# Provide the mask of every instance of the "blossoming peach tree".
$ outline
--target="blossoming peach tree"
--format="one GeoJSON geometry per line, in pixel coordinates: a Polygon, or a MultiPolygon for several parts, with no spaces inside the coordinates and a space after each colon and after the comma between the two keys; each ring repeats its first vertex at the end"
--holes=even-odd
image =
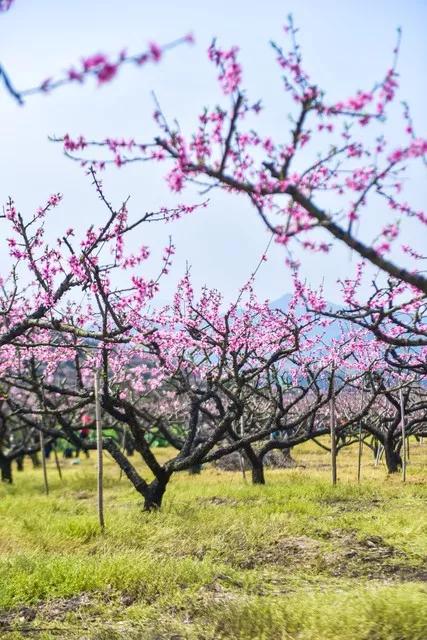
{"type": "MultiPolygon", "coordinates": [[[[270,450],[286,448],[329,432],[329,404],[332,399],[339,414],[336,434],[351,441],[357,427],[383,443],[390,472],[397,470],[402,443],[400,407],[396,394],[403,388],[412,433],[422,433],[426,409],[423,381],[427,351],[426,312],[427,283],[422,267],[424,256],[405,241],[408,218],[425,233],[427,215],[404,201],[404,176],[408,163],[425,160],[427,141],[416,136],[407,106],[403,109],[403,144],[393,148],[379,131],[396,96],[398,45],[393,66],[373,89],[333,103],[305,72],[292,19],[284,29],[291,45],[288,51],[272,44],[281,74],[281,86],[293,109],[289,139],[281,142],[256,132],[253,125],[264,113],[260,101],[251,101],[244,89],[237,48],[222,51],[214,41],[207,52],[228,105],[202,110],[195,131],[187,137],[156,108],[159,135],[152,141],[123,140],[112,136],[104,140],[61,138],[66,154],[83,162],[106,216],[85,230],[64,227],[53,244],[45,239],[51,211],[63,198],[57,193],[27,219],[10,198],[0,215],[0,244],[9,257],[9,266],[0,277],[0,462],[5,470],[12,459],[39,448],[35,434],[42,432],[49,442],[64,438],[80,449],[96,446],[81,426],[94,427],[94,374],[100,373],[105,447],[145,501],[145,509],[159,508],[171,476],[240,451],[250,465],[254,482],[264,482],[263,459],[270,450]],[[252,278],[228,307],[219,292],[206,288],[197,297],[188,274],[181,280],[172,303],[156,311],[147,308],[169,270],[174,252],[172,242],[165,248],[157,279],[145,278],[144,267],[150,252],[144,244],[133,254],[126,243],[146,222],[171,220],[205,206],[181,204],[131,217],[128,199],[115,207],[107,197],[99,173],[109,164],[120,167],[139,159],[171,164],[165,177],[170,191],[181,194],[188,183],[203,183],[203,190],[220,189],[247,200],[287,254],[287,265],[294,273],[295,292],[286,312],[255,298],[252,278]],[[361,258],[355,274],[343,280],[343,309],[331,312],[321,294],[302,281],[295,249],[327,253],[334,242],[344,243],[361,258]],[[143,477],[121,447],[126,434],[150,471],[150,478],[143,477]],[[167,462],[160,462],[151,443],[158,433],[177,451],[167,462]],[[373,243],[364,239],[363,224],[373,206],[381,211],[373,243]],[[371,265],[380,272],[366,301],[363,286],[371,265]],[[324,330],[333,323],[340,328],[333,339],[324,330]],[[91,147],[106,156],[89,157],[91,147]]],[[[33,93],[48,93],[68,83],[82,83],[91,77],[101,84],[112,81],[123,66],[158,62],[166,50],[191,39],[187,37],[163,47],[151,44],[146,52],[112,58],[100,53],[86,58],[59,77],[46,80],[27,90],[17,90],[3,67],[0,72],[6,90],[20,105],[33,93]]],[[[0,10],[7,10],[13,2],[2,2],[0,10]]]]}
{"type": "Polygon", "coordinates": [[[174,473],[215,461],[234,452],[242,451],[251,468],[254,483],[264,483],[263,458],[272,449],[284,449],[329,432],[328,404],[333,396],[339,408],[341,396],[346,396],[346,414],[337,427],[337,434],[345,434],[368,414],[382,389],[374,377],[384,367],[380,343],[367,340],[364,331],[346,332],[327,344],[319,330],[319,318],[311,313],[298,313],[296,297],[286,313],[257,301],[250,287],[245,288],[237,301],[224,310],[219,292],[205,290],[197,300],[187,275],[179,286],[173,304],[150,314],[142,312],[138,298],[128,299],[123,309],[121,298],[114,296],[108,305],[104,302],[99,313],[92,312],[92,323],[98,323],[101,334],[107,312],[119,316],[120,324],[130,322],[132,328],[113,337],[88,341],[86,336],[44,328],[44,340],[32,345],[29,354],[18,345],[3,372],[3,383],[8,389],[5,399],[5,417],[13,424],[13,414],[24,417],[30,429],[42,429],[48,439],[66,438],[79,449],[96,445],[81,442],[80,430],[84,417],[94,411],[93,373],[99,369],[102,373],[101,405],[104,411],[106,432],[113,427],[117,435],[130,431],[135,447],[154,477],[152,481],[145,480],[117,444],[122,439],[105,436],[105,447],[144,499],[146,510],[160,506],[169,480],[174,473]],[[152,433],[160,433],[177,452],[165,463],[160,463],[150,441],[152,433]],[[362,403],[350,402],[361,388],[365,389],[362,403]],[[48,421],[41,424],[40,415],[48,421]]]}
{"type": "MultiPolygon", "coordinates": [[[[104,140],[92,140],[83,136],[74,140],[67,134],[60,139],[67,155],[84,163],[89,161],[102,168],[110,164],[120,167],[139,160],[170,163],[171,167],[165,178],[172,192],[182,192],[189,183],[202,184],[205,191],[219,189],[247,199],[264,224],[284,248],[288,266],[297,271],[302,251],[329,253],[336,242],[345,245],[360,258],[355,271],[342,280],[343,304],[340,316],[372,331],[376,337],[393,347],[388,356],[398,366],[403,366],[411,352],[412,365],[421,370],[426,360],[426,310],[427,280],[424,273],[425,253],[422,246],[414,248],[412,239],[426,236],[427,212],[407,201],[406,193],[412,164],[426,163],[427,139],[416,135],[408,105],[397,103],[400,32],[394,53],[394,61],[381,80],[368,90],[359,90],[351,97],[332,101],[305,69],[293,19],[284,28],[289,47],[271,43],[281,77],[278,82],[278,100],[283,100],[292,124],[287,140],[257,133],[256,125],[266,111],[259,99],[251,100],[244,88],[238,48],[222,49],[213,41],[207,56],[218,72],[218,81],[225,100],[212,108],[204,108],[192,133],[186,135],[178,124],[172,126],[160,107],[154,112],[160,134],[153,140],[126,140],[110,137],[104,140]],[[391,143],[386,119],[393,109],[393,136],[396,140],[396,112],[400,113],[400,144],[391,143]],[[366,294],[371,279],[375,283],[366,294]]],[[[311,304],[316,310],[330,311],[320,293],[310,291],[311,304]]]]}

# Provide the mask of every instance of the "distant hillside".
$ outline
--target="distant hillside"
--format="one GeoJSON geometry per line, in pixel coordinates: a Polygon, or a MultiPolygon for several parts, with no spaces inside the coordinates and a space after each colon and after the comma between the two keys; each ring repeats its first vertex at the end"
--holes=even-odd
{"type": "MultiPolygon", "coordinates": [[[[339,337],[343,327],[350,327],[350,323],[342,321],[335,321],[335,319],[327,329],[321,328],[321,332],[325,331],[325,339],[330,340],[339,337]]],[[[274,309],[279,309],[286,312],[292,299],[292,294],[287,293],[276,300],[270,302],[270,308],[274,309]]],[[[328,308],[332,311],[338,311],[340,307],[327,301],[328,308]]],[[[297,306],[297,311],[301,313],[305,312],[305,308],[302,304],[297,306]]]]}

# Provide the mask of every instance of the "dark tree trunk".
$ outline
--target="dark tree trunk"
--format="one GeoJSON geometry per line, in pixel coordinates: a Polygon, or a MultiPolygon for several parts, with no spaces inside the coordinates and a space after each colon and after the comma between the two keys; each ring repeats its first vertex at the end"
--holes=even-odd
{"type": "Polygon", "coordinates": [[[126,429],[124,436],[124,447],[127,456],[132,456],[134,455],[135,447],[133,438],[131,436],[127,430],[126,429]]]}
{"type": "Polygon", "coordinates": [[[37,453],[32,453],[34,454],[30,454],[31,459],[33,464],[33,468],[38,468],[41,466],[41,462],[40,461],[37,453]]]}
{"type": "Polygon", "coordinates": [[[393,446],[393,440],[385,440],[384,445],[384,449],[386,465],[389,473],[396,473],[401,469],[402,465],[402,461],[399,449],[396,450],[393,446]]]}
{"type": "Polygon", "coordinates": [[[376,439],[372,439],[372,450],[374,459],[376,460],[378,453],[379,448],[381,445],[380,441],[376,439]]]}
{"type": "Polygon", "coordinates": [[[144,511],[150,511],[158,509],[161,507],[163,497],[170,477],[166,475],[160,478],[155,478],[144,492],[144,511]]]}
{"type": "Polygon", "coordinates": [[[244,446],[243,454],[249,464],[251,469],[252,483],[255,484],[265,484],[264,470],[264,466],[263,459],[258,455],[256,453],[250,445],[244,446]]]}
{"type": "Polygon", "coordinates": [[[12,461],[4,456],[0,456],[1,481],[7,483],[12,484],[13,480],[12,475],[12,461]]]}
{"type": "Polygon", "coordinates": [[[189,474],[191,475],[195,475],[200,474],[202,469],[202,465],[200,464],[196,464],[189,468],[189,474]]]}
{"type": "Polygon", "coordinates": [[[264,467],[263,462],[258,459],[255,462],[252,458],[250,461],[251,466],[252,482],[254,484],[265,484],[264,467]]]}
{"type": "Polygon", "coordinates": [[[283,462],[285,467],[293,468],[298,466],[298,464],[291,454],[291,447],[282,450],[283,462]]]}

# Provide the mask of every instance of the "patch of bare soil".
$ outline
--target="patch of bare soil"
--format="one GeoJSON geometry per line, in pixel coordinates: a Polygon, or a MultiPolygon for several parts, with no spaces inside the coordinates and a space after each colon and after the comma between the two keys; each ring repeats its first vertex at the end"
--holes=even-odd
{"type": "Polygon", "coordinates": [[[226,505],[227,506],[235,506],[238,504],[238,500],[231,498],[217,496],[206,498],[199,498],[198,501],[199,503],[207,505],[222,506],[226,505]]]}
{"type": "Polygon", "coordinates": [[[308,566],[313,564],[319,556],[321,544],[315,540],[304,536],[294,537],[283,538],[276,541],[268,547],[263,547],[249,554],[240,564],[241,568],[251,569],[260,566],[268,564],[285,566],[291,569],[297,566],[308,566]]]}
{"type": "Polygon", "coordinates": [[[86,500],[92,498],[94,494],[87,491],[81,490],[82,491],[77,491],[73,492],[72,496],[76,499],[79,500],[86,500]]]}
{"type": "Polygon", "coordinates": [[[198,600],[210,602],[221,603],[225,603],[238,598],[242,597],[235,593],[236,592],[231,591],[221,584],[218,579],[215,579],[210,583],[201,587],[198,593],[198,600]]]}
{"type": "Polygon", "coordinates": [[[405,553],[388,544],[379,536],[372,536],[362,539],[358,539],[355,533],[337,530],[329,533],[326,537],[332,543],[333,551],[329,543],[326,550],[324,543],[305,536],[283,538],[268,546],[264,546],[250,553],[239,564],[240,568],[251,569],[268,565],[273,565],[287,571],[308,570],[328,574],[335,577],[360,578],[400,582],[421,581],[427,581],[427,561],[414,565],[405,553]]]}
{"type": "Polygon", "coordinates": [[[82,608],[90,606],[93,601],[88,594],[82,594],[74,597],[57,599],[44,603],[38,607],[38,613],[42,615],[45,620],[60,620],[65,618],[68,613],[74,612],[82,608]]]}
{"type": "Polygon", "coordinates": [[[341,577],[364,577],[370,579],[388,580],[405,582],[410,581],[427,581],[427,564],[426,560],[416,565],[410,564],[408,556],[402,551],[385,542],[380,536],[370,536],[359,540],[353,532],[334,531],[330,533],[332,542],[337,542],[336,547],[333,551],[326,554],[324,558],[327,570],[334,576],[341,577]]]}
{"type": "Polygon", "coordinates": [[[340,498],[336,498],[332,496],[322,499],[322,503],[326,504],[334,508],[338,512],[346,512],[357,511],[361,509],[374,508],[378,508],[384,506],[384,500],[373,497],[368,500],[364,499],[350,498],[346,499],[340,498]]]}
{"type": "Polygon", "coordinates": [[[60,598],[37,604],[33,606],[25,606],[5,611],[0,611],[0,631],[8,631],[15,627],[20,630],[28,628],[28,633],[30,629],[29,624],[39,619],[43,619],[44,622],[61,621],[65,619],[67,615],[80,609],[91,605],[93,601],[88,594],[82,594],[68,598],[60,598]]]}

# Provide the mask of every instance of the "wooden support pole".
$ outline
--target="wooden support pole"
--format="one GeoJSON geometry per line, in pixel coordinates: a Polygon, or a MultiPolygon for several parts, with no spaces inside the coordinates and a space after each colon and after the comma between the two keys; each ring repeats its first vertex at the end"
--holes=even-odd
{"type": "Polygon", "coordinates": [[[49,489],[47,472],[46,459],[45,450],[44,433],[40,428],[39,434],[40,450],[42,462],[42,466],[44,483],[44,487],[46,495],[50,494],[49,493],[49,489]]]}
{"type": "Polygon", "coordinates": [[[357,482],[360,483],[361,479],[361,471],[362,449],[363,445],[362,434],[362,423],[360,420],[359,426],[359,430],[358,451],[358,459],[357,478],[357,482]]]}
{"type": "Polygon", "coordinates": [[[55,445],[54,444],[53,449],[55,461],[56,466],[60,480],[62,480],[62,471],[56,447],[56,442],[55,445]]]}
{"type": "Polygon", "coordinates": [[[403,394],[402,389],[399,390],[400,405],[401,421],[402,443],[402,478],[403,482],[406,482],[406,455],[407,451],[406,450],[406,444],[405,421],[405,416],[403,394]]]}
{"type": "MultiPolygon", "coordinates": [[[[122,440],[122,444],[121,449],[124,456],[126,452],[126,446],[125,448],[126,440],[126,425],[124,425],[123,430],[122,440]]],[[[119,479],[119,481],[121,481],[123,476],[123,470],[120,466],[119,479]]]]}
{"type": "MultiPolygon", "coordinates": [[[[243,478],[246,483],[246,478],[245,463],[242,451],[240,451],[239,454],[240,465],[243,478]]],[[[243,438],[244,434],[244,418],[243,414],[240,418],[240,437],[243,438]]]]}
{"type": "Polygon", "coordinates": [[[330,426],[331,448],[331,472],[332,484],[335,486],[337,483],[337,469],[336,460],[337,456],[336,439],[336,426],[335,403],[335,395],[333,391],[332,397],[330,401],[330,426]]]}
{"type": "MultiPolygon", "coordinates": [[[[40,450],[42,461],[42,466],[44,483],[44,487],[46,495],[50,494],[49,493],[49,489],[47,471],[45,449],[44,433],[41,427],[39,433],[40,450]]],[[[44,412],[46,408],[44,392],[43,386],[41,384],[41,392],[40,390],[41,396],[40,407],[44,412]]],[[[42,421],[44,416],[42,414],[42,421]]]]}
{"type": "Polygon", "coordinates": [[[377,450],[375,462],[375,466],[379,466],[378,465],[382,457],[384,449],[383,445],[377,440],[377,450]]]}
{"type": "MultiPolygon", "coordinates": [[[[362,427],[363,422],[362,421],[363,419],[361,418],[359,423],[358,442],[358,456],[357,477],[357,481],[360,485],[361,477],[361,468],[363,448],[362,427]]],[[[365,402],[365,394],[362,386],[361,395],[361,400],[360,413],[363,413],[365,402]]]]}
{"type": "Polygon", "coordinates": [[[95,413],[96,421],[97,455],[97,498],[99,523],[102,530],[105,528],[104,513],[103,488],[103,440],[102,436],[101,413],[99,394],[99,372],[97,371],[94,378],[95,413]]]}

